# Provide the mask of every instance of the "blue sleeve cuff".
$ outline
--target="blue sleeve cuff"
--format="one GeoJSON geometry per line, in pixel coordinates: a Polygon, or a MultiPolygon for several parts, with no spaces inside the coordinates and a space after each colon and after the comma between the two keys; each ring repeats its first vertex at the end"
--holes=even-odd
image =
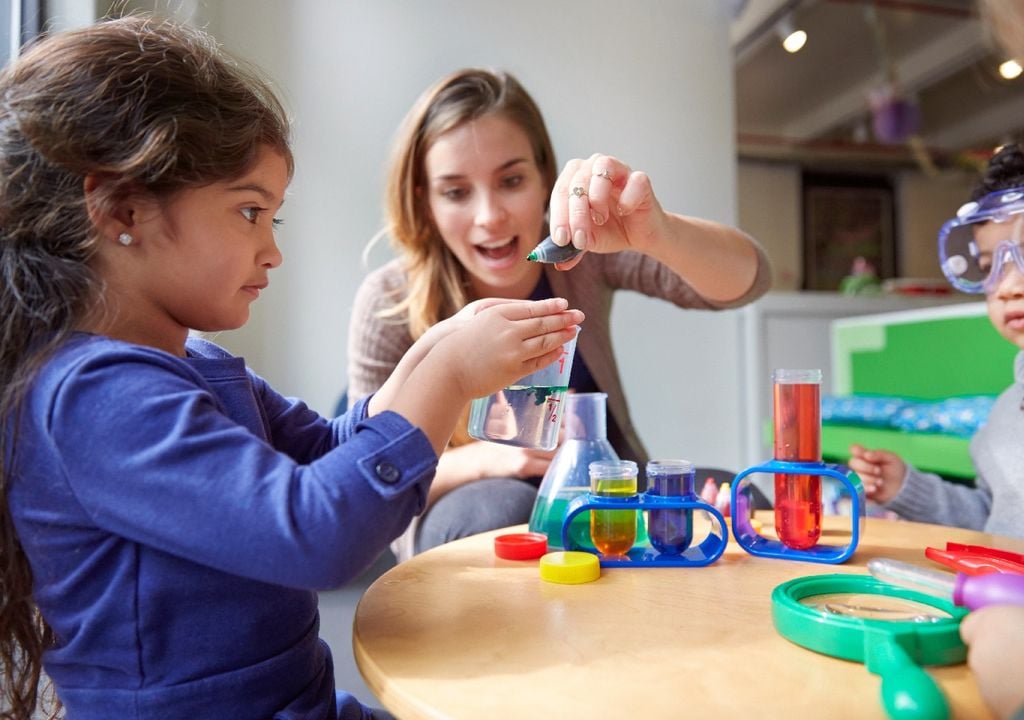
{"type": "Polygon", "coordinates": [[[368,404],[372,394],[353,403],[345,413],[335,419],[335,427],[338,434],[337,441],[338,444],[342,443],[349,439],[357,430],[360,423],[367,419],[368,409],[368,404]]]}
{"type": "MultiPolygon", "coordinates": [[[[425,508],[427,493],[437,465],[437,456],[423,431],[409,422],[402,416],[389,410],[360,421],[356,424],[355,433],[376,433],[382,440],[378,443],[373,443],[374,449],[357,460],[358,470],[380,496],[387,499],[406,492],[410,485],[418,485],[419,500],[417,514],[425,508]]],[[[351,412],[366,411],[358,403],[351,412]]]]}

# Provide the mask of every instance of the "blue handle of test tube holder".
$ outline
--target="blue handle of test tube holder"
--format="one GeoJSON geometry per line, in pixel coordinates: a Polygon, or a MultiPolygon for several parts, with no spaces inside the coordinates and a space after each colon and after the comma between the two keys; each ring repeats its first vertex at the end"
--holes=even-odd
{"type": "Polygon", "coordinates": [[[841,482],[851,494],[851,540],[847,546],[835,546],[819,544],[809,549],[800,550],[788,547],[779,541],[765,538],[756,532],[746,514],[733,511],[732,516],[733,535],[744,550],[753,555],[779,559],[835,564],[844,562],[852,556],[858,544],[865,503],[863,486],[857,474],[842,465],[819,462],[792,462],[773,459],[762,464],[748,468],[737,475],[731,487],[731,507],[736,508],[744,477],[754,473],[804,475],[816,475],[833,478],[841,482]]]}

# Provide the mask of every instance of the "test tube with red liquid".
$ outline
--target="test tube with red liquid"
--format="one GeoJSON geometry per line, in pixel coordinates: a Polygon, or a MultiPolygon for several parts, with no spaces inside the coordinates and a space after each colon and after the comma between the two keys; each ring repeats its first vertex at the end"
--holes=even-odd
{"type": "MultiPolygon", "coordinates": [[[[787,462],[821,462],[820,370],[775,369],[773,373],[774,431],[774,459],[787,462]]],[[[808,475],[775,473],[775,529],[779,540],[788,547],[801,550],[811,548],[818,543],[821,533],[821,484],[819,475],[808,475]]]]}

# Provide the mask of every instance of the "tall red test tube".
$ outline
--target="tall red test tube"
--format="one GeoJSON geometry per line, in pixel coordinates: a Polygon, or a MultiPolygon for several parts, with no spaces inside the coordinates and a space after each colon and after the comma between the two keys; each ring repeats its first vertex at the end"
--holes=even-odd
{"type": "MultiPolygon", "coordinates": [[[[781,461],[796,462],[821,462],[820,370],[775,369],[773,373],[774,429],[774,458],[781,461]]],[[[775,528],[780,541],[789,548],[807,549],[817,544],[821,533],[821,491],[820,476],[776,473],[775,478],[775,528]]]]}

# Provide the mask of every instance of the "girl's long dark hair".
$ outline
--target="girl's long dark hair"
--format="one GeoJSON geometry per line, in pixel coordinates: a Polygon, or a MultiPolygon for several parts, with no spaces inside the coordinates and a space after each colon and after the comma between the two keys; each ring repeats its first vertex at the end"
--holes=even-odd
{"type": "Polygon", "coordinates": [[[136,15],[42,38],[0,75],[0,460],[0,718],[26,720],[37,705],[43,651],[58,642],[33,604],[31,568],[17,538],[8,502],[9,488],[19,480],[15,469],[20,407],[36,370],[101,301],[101,285],[90,266],[99,238],[87,215],[83,184],[87,176],[104,178],[98,207],[107,208],[127,194],[144,194],[157,198],[245,174],[264,145],[280,151],[292,169],[287,115],[266,82],[221,51],[207,33],[161,20],[136,15]]]}

